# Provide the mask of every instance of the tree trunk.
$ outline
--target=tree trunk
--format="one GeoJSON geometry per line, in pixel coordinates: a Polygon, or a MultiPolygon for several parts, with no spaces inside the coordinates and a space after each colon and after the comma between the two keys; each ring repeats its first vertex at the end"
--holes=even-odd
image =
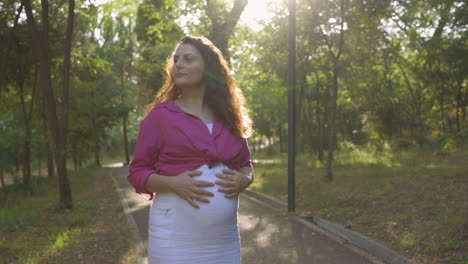
{"type": "Polygon", "coordinates": [[[45,98],[43,98],[42,104],[41,109],[42,107],[41,113],[43,122],[43,128],[44,144],[46,156],[47,172],[48,178],[54,178],[55,176],[54,158],[53,153],[51,150],[53,147],[51,141],[49,140],[51,137],[49,133],[50,130],[48,129],[47,120],[45,112],[45,98]]]}
{"type": "Polygon", "coordinates": [[[464,97],[463,97],[461,106],[462,111],[462,115],[461,119],[462,121],[461,123],[463,128],[465,128],[468,123],[467,117],[468,99],[468,89],[467,89],[464,97]]]}
{"type": "Polygon", "coordinates": [[[3,168],[0,168],[0,181],[3,189],[4,186],[5,188],[5,183],[4,179],[3,168]]]}
{"type": "Polygon", "coordinates": [[[125,165],[127,165],[130,163],[129,152],[128,144],[127,129],[127,122],[128,116],[126,113],[122,119],[123,127],[123,137],[124,141],[125,159],[125,165]]]}
{"type": "Polygon", "coordinates": [[[72,145],[72,158],[75,172],[78,168],[78,159],[77,155],[76,146],[74,148],[72,145]]]}
{"type": "Polygon", "coordinates": [[[332,43],[322,31],[322,34],[326,43],[328,47],[329,53],[334,65],[333,74],[333,79],[331,89],[331,97],[329,119],[329,146],[326,169],[325,181],[329,182],[333,181],[333,165],[334,153],[336,146],[336,113],[337,109],[338,87],[338,83],[340,63],[340,58],[343,51],[344,43],[344,25],[345,13],[344,0],[340,0],[340,33],[338,45],[337,50],[337,54],[333,53],[332,43]]]}
{"type": "Polygon", "coordinates": [[[228,49],[228,42],[229,38],[238,22],[241,15],[245,8],[248,3],[248,0],[235,0],[233,7],[229,13],[226,16],[224,10],[218,5],[217,1],[207,0],[206,3],[206,13],[211,22],[212,27],[209,35],[209,39],[213,42],[214,45],[218,47],[221,51],[228,62],[230,61],[230,55],[228,49]]]}
{"type": "Polygon", "coordinates": [[[100,143],[98,130],[95,118],[93,117],[91,117],[91,122],[94,139],[95,146],[94,147],[95,160],[95,164],[97,167],[101,167],[100,156],[100,143]]]}
{"type": "MultiPolygon", "coordinates": [[[[54,142],[54,156],[56,160],[60,193],[59,202],[60,207],[70,209],[73,207],[72,200],[71,191],[68,180],[66,168],[66,150],[65,145],[59,145],[67,142],[60,137],[67,135],[62,135],[59,125],[54,93],[52,85],[51,74],[51,67],[48,48],[49,42],[49,38],[48,34],[49,30],[49,4],[47,0],[41,0],[41,4],[42,8],[41,12],[42,16],[41,22],[43,27],[41,33],[37,30],[31,7],[31,0],[23,0],[24,2],[27,16],[27,22],[34,41],[33,47],[35,54],[39,61],[40,67],[41,84],[44,98],[45,98],[46,114],[49,130],[54,142]]],[[[74,13],[73,7],[69,12],[74,13]]],[[[69,33],[67,27],[67,39],[69,33]]],[[[68,113],[63,113],[62,116],[64,116],[68,113]]]]}
{"type": "Polygon", "coordinates": [[[64,63],[63,67],[64,71],[64,79],[62,97],[62,116],[61,123],[59,127],[57,150],[59,162],[58,161],[59,175],[59,179],[60,197],[61,207],[69,209],[73,208],[72,195],[69,180],[67,174],[67,139],[69,104],[70,74],[70,61],[72,40],[74,19],[75,0],[69,0],[66,37],[64,55],[64,63]]]}
{"type": "Polygon", "coordinates": [[[19,157],[20,153],[20,146],[21,145],[17,144],[15,146],[15,171],[13,175],[15,179],[18,175],[20,170],[20,161],[19,157]]]}
{"type": "MultiPolygon", "coordinates": [[[[31,143],[30,118],[26,109],[26,103],[24,99],[24,80],[23,76],[20,76],[18,82],[20,94],[19,93],[22,108],[24,124],[24,131],[25,135],[23,149],[23,156],[22,154],[23,160],[23,183],[24,187],[29,188],[30,184],[31,174],[30,149],[31,143]]],[[[33,102],[30,103],[33,105],[33,102]]]]}
{"type": "Polygon", "coordinates": [[[460,117],[460,113],[463,108],[462,107],[462,87],[461,85],[457,85],[457,89],[456,104],[456,122],[457,132],[459,132],[462,128],[462,124],[461,126],[462,121],[460,117]]]}
{"type": "Polygon", "coordinates": [[[279,121],[278,125],[279,141],[280,149],[280,153],[281,153],[285,152],[284,141],[284,135],[281,123],[281,121],[279,121]]]}
{"type": "Polygon", "coordinates": [[[44,127],[46,131],[44,131],[44,133],[46,136],[45,143],[44,141],[46,153],[47,168],[48,174],[48,178],[53,178],[55,177],[55,173],[54,160],[53,153],[51,150],[51,143],[47,135],[48,135],[47,131],[47,127],[44,127]]]}
{"type": "Polygon", "coordinates": [[[38,176],[42,176],[42,166],[41,168],[42,164],[42,154],[43,154],[41,150],[39,152],[38,158],[37,156],[38,160],[38,172],[39,170],[38,176]]]}
{"type": "Polygon", "coordinates": [[[464,240],[468,239],[468,192],[465,188],[464,197],[464,204],[463,208],[464,212],[464,224],[462,238],[464,240]]]}
{"type": "Polygon", "coordinates": [[[31,131],[29,122],[28,121],[26,125],[25,123],[25,135],[24,154],[23,167],[24,171],[23,180],[23,185],[28,188],[30,183],[31,173],[31,131]]]}
{"type": "Polygon", "coordinates": [[[24,132],[25,134],[23,158],[23,185],[28,189],[30,185],[31,171],[31,124],[30,126],[32,116],[32,112],[34,104],[34,100],[36,96],[37,70],[37,64],[34,72],[34,76],[32,88],[32,95],[29,110],[27,108],[25,100],[24,89],[24,83],[25,77],[21,74],[19,77],[18,84],[20,91],[20,98],[22,109],[24,121],[24,132]]]}
{"type": "MultiPolygon", "coordinates": [[[[320,100],[317,99],[316,108],[316,114],[318,133],[318,157],[319,161],[323,164],[324,159],[323,154],[323,126],[321,116],[320,104],[320,100]]],[[[319,87],[317,87],[317,92],[319,89],[319,87]]]]}
{"type": "Polygon", "coordinates": [[[338,84],[338,74],[336,70],[333,73],[333,83],[331,89],[331,95],[329,119],[329,142],[326,169],[325,181],[329,182],[333,181],[333,169],[334,152],[336,144],[336,116],[337,106],[338,84]]]}
{"type": "MultiPolygon", "coordinates": [[[[441,91],[438,98],[439,104],[439,111],[441,123],[439,129],[440,131],[444,131],[448,126],[448,119],[444,113],[444,94],[443,89],[440,89],[441,91]]],[[[449,127],[449,131],[451,130],[449,127]]]]}
{"type": "MultiPolygon", "coordinates": [[[[127,130],[128,116],[128,112],[127,112],[123,115],[122,120],[123,138],[124,143],[125,159],[125,165],[128,165],[130,162],[129,154],[128,141],[127,130]]],[[[122,94],[121,101],[122,99],[122,105],[125,105],[125,98],[122,94]]],[[[122,81],[122,85],[124,85],[124,81],[122,76],[121,83],[122,81]]]]}
{"type": "MultiPolygon", "coordinates": [[[[300,78],[299,85],[299,97],[296,98],[295,101],[298,111],[295,112],[300,114],[296,115],[296,123],[298,127],[299,125],[299,131],[306,131],[305,127],[308,122],[306,112],[307,114],[307,110],[303,108],[305,108],[305,102],[304,104],[305,99],[304,92],[305,92],[306,80],[307,75],[305,74],[301,74],[299,80],[300,78]]],[[[298,142],[300,149],[299,153],[304,153],[305,151],[306,142],[304,133],[300,133],[300,136],[296,138],[300,141],[298,142]]]]}
{"type": "Polygon", "coordinates": [[[100,160],[100,141],[98,136],[96,136],[95,139],[95,163],[97,167],[101,167],[102,166],[100,160]]]}
{"type": "Polygon", "coordinates": [[[322,113],[320,105],[320,97],[321,99],[320,87],[322,86],[319,78],[317,74],[315,74],[317,82],[315,86],[316,90],[315,91],[315,98],[316,102],[315,107],[315,111],[317,123],[317,131],[318,139],[317,143],[318,145],[318,149],[317,153],[318,155],[318,159],[323,165],[324,157],[324,152],[323,148],[324,148],[323,144],[324,140],[323,136],[324,124],[323,120],[321,117],[321,113],[322,113]]]}

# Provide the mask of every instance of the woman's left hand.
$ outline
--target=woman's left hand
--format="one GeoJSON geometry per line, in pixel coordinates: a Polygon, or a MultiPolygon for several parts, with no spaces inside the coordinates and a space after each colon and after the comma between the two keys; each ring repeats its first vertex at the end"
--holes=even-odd
{"type": "Polygon", "coordinates": [[[218,191],[225,193],[224,198],[230,198],[234,197],[238,195],[248,187],[252,183],[252,178],[247,175],[235,170],[222,170],[223,174],[216,174],[215,176],[223,180],[221,181],[216,181],[215,184],[219,185],[223,188],[219,188],[218,191]]]}

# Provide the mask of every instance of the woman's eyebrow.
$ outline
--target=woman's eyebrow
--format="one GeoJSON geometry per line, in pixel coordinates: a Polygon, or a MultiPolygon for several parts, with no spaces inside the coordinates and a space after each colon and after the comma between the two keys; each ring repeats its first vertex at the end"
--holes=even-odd
{"type": "Polygon", "coordinates": [[[184,57],[191,57],[189,56],[195,57],[195,54],[189,53],[183,54],[184,57]]]}
{"type": "Polygon", "coordinates": [[[184,53],[186,54],[177,55],[176,53],[173,57],[174,59],[178,59],[179,57],[190,58],[195,58],[196,56],[196,54],[188,53],[184,53]]]}

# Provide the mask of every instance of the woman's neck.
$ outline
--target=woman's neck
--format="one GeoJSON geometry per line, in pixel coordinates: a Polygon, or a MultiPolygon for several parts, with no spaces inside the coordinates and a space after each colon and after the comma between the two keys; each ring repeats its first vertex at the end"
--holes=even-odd
{"type": "Polygon", "coordinates": [[[203,112],[204,106],[204,87],[202,87],[198,89],[182,89],[181,94],[181,95],[177,100],[179,106],[182,106],[191,110],[199,113],[203,112]]]}
{"type": "Polygon", "coordinates": [[[213,123],[213,114],[211,110],[204,102],[204,93],[199,91],[191,90],[183,90],[181,95],[175,102],[181,109],[187,113],[194,115],[198,117],[206,123],[213,123]]]}

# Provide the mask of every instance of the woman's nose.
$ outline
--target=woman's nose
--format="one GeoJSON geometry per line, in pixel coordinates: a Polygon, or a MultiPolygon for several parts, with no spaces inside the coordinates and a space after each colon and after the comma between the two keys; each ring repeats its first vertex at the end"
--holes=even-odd
{"type": "Polygon", "coordinates": [[[182,61],[180,60],[178,60],[176,61],[174,66],[177,68],[181,68],[182,66],[182,61]]]}

